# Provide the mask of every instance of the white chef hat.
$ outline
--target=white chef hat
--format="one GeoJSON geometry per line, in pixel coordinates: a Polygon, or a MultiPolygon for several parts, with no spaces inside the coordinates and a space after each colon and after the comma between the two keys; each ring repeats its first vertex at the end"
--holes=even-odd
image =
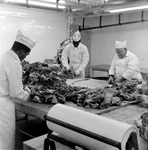
{"type": "Polygon", "coordinates": [[[81,39],[81,35],[79,31],[76,31],[73,36],[73,40],[77,42],[78,41],[81,39]]]}
{"type": "Polygon", "coordinates": [[[15,41],[16,41],[26,46],[31,50],[35,45],[37,42],[34,42],[28,38],[23,35],[20,29],[19,28],[15,41]]]}
{"type": "Polygon", "coordinates": [[[122,41],[116,41],[116,43],[115,48],[119,49],[120,48],[126,48],[126,41],[120,42],[122,41]]]}

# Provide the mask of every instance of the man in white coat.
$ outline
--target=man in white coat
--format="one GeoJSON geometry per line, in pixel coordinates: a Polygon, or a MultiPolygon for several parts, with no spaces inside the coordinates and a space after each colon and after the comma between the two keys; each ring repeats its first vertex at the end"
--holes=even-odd
{"type": "Polygon", "coordinates": [[[14,101],[15,99],[19,99],[24,101],[28,101],[30,93],[30,89],[27,87],[24,88],[22,82],[22,69],[21,62],[30,52],[36,43],[24,36],[20,30],[18,30],[18,33],[14,42],[11,49],[5,52],[0,58],[0,150],[14,150],[15,148],[15,105],[14,101]]]}
{"type": "Polygon", "coordinates": [[[126,45],[126,41],[120,42],[122,41],[116,41],[115,50],[116,48],[116,53],[117,53],[114,57],[111,63],[111,66],[109,70],[109,77],[108,82],[110,83],[117,82],[121,82],[125,80],[137,79],[137,80],[142,81],[142,77],[140,73],[139,62],[137,56],[128,50],[126,45]]]}
{"type": "Polygon", "coordinates": [[[73,42],[67,45],[64,49],[62,53],[62,65],[67,69],[65,70],[70,70],[74,71],[74,74],[81,78],[85,78],[85,68],[87,65],[89,61],[89,55],[87,47],[81,43],[81,35],[79,31],[78,31],[74,33],[73,38],[73,42]],[[69,64],[68,62],[69,59],[69,64]]]}

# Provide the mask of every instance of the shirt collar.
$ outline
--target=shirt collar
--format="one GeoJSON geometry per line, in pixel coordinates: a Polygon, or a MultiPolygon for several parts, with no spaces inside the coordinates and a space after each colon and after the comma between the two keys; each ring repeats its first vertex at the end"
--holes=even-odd
{"type": "Polygon", "coordinates": [[[8,53],[13,57],[20,63],[21,63],[21,62],[17,54],[12,50],[8,50],[8,53]]]}
{"type": "Polygon", "coordinates": [[[129,50],[127,50],[127,52],[125,56],[126,57],[128,57],[129,53],[129,50]]]}

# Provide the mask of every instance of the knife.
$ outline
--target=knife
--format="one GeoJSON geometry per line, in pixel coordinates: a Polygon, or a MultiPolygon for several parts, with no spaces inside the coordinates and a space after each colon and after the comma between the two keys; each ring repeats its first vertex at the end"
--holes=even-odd
{"type": "Polygon", "coordinates": [[[89,80],[89,78],[85,78],[83,79],[77,80],[72,83],[73,85],[75,82],[86,81],[84,80],[89,80]]]}

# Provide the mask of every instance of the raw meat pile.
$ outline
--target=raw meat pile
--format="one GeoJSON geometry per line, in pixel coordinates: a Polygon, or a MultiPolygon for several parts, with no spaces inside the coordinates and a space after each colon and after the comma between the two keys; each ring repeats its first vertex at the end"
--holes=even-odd
{"type": "Polygon", "coordinates": [[[133,80],[131,81],[127,81],[122,83],[118,83],[113,85],[110,87],[99,88],[93,89],[83,89],[76,92],[70,93],[69,92],[67,96],[66,94],[67,100],[72,101],[78,105],[80,106],[94,108],[102,109],[110,107],[114,105],[115,106],[120,106],[124,100],[129,102],[137,100],[138,102],[142,102],[143,100],[143,95],[139,94],[136,89],[136,86],[139,84],[137,80],[133,80]]]}
{"type": "Polygon", "coordinates": [[[27,62],[25,62],[22,64],[23,68],[23,82],[24,86],[26,85],[31,89],[31,93],[30,97],[32,101],[35,101],[41,103],[52,103],[54,104],[59,102],[60,103],[65,103],[65,94],[70,92],[77,91],[82,88],[78,87],[72,87],[66,84],[66,80],[67,74],[64,74],[60,71],[53,71],[49,68],[47,64],[43,63],[37,62],[30,64],[27,62]]]}
{"type": "Polygon", "coordinates": [[[92,108],[102,109],[110,107],[114,105],[119,106],[121,105],[123,101],[133,101],[138,100],[139,102],[144,100],[143,99],[143,98],[136,88],[139,84],[137,80],[135,80],[127,81],[123,83],[118,83],[111,86],[113,87],[98,88],[94,89],[90,89],[86,87],[82,87],[67,85],[66,80],[66,79],[70,77],[73,78],[73,74],[69,72],[66,72],[63,68],[57,69],[59,70],[54,71],[46,64],[45,63],[37,62],[30,64],[28,62],[24,62],[22,63],[23,69],[23,82],[24,86],[26,85],[31,89],[31,93],[30,97],[32,101],[42,103],[46,103],[53,104],[60,103],[64,104],[66,101],[70,101],[78,105],[78,106],[92,108]]]}

